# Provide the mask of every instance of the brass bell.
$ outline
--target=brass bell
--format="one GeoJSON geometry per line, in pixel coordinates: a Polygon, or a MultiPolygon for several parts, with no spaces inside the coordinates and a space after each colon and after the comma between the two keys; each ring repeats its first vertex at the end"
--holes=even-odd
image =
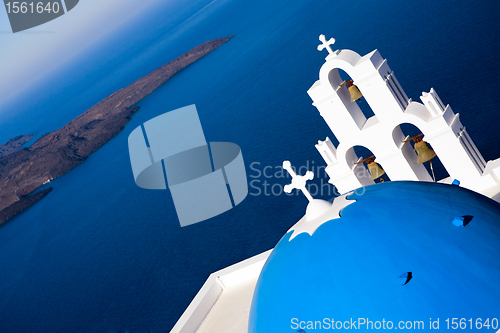
{"type": "Polygon", "coordinates": [[[429,161],[436,156],[436,154],[433,149],[431,149],[425,141],[420,141],[415,143],[414,147],[418,154],[417,163],[423,163],[429,161]]]}
{"type": "Polygon", "coordinates": [[[362,94],[356,85],[355,86],[352,79],[350,80],[348,80],[339,85],[339,88],[345,85],[347,85],[351,98],[351,102],[353,102],[360,99],[363,95],[362,94]]]}
{"type": "Polygon", "coordinates": [[[358,89],[356,85],[352,84],[354,85],[349,86],[349,88],[348,88],[351,98],[351,102],[353,102],[359,99],[363,96],[359,89],[358,89]]]}
{"type": "Polygon", "coordinates": [[[371,156],[366,158],[360,161],[355,163],[356,164],[362,164],[363,162],[367,163],[368,168],[371,178],[371,180],[374,180],[380,178],[383,183],[383,179],[380,177],[385,174],[385,172],[381,166],[377,163],[373,161],[375,157],[374,155],[371,156]]]}
{"type": "Polygon", "coordinates": [[[377,163],[372,160],[371,162],[368,162],[368,168],[371,176],[371,180],[374,180],[380,178],[383,174],[384,176],[385,172],[381,166],[377,163]]]}
{"type": "MultiPolygon", "coordinates": [[[[403,143],[405,143],[413,140],[415,142],[414,147],[418,155],[417,162],[418,163],[424,163],[428,161],[429,161],[436,156],[436,154],[433,149],[430,148],[426,142],[422,140],[423,133],[422,135],[422,133],[403,141],[403,143]]],[[[431,169],[432,167],[432,162],[430,162],[431,164],[431,169]]]]}
{"type": "Polygon", "coordinates": [[[425,135],[421,133],[413,137],[403,141],[405,143],[413,140],[415,142],[414,147],[418,155],[417,159],[417,163],[421,164],[429,161],[433,180],[436,181],[436,180],[431,159],[436,156],[436,154],[422,138],[425,135]]]}

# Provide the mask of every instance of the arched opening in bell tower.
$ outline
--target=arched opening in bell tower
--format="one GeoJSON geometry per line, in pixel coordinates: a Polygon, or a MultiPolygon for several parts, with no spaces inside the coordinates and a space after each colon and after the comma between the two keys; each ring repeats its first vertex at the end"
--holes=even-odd
{"type": "Polygon", "coordinates": [[[420,180],[434,180],[439,181],[449,177],[449,174],[437,155],[435,157],[431,157],[433,152],[432,147],[429,143],[425,141],[425,136],[421,136],[420,140],[424,140],[425,144],[421,144],[424,149],[420,148],[420,154],[427,155],[427,158],[421,155],[421,159],[425,160],[428,158],[432,158],[431,159],[422,163],[418,162],[419,153],[415,147],[415,142],[420,139],[413,140],[409,140],[423,133],[416,125],[408,123],[402,123],[394,128],[392,135],[396,146],[400,148],[406,160],[420,180]],[[435,176],[431,178],[433,174],[435,176]]]}
{"type": "MultiPolygon", "coordinates": [[[[367,120],[375,116],[375,114],[363,96],[358,100],[352,101],[353,97],[355,98],[360,97],[351,92],[356,90],[362,94],[358,87],[352,88],[348,87],[347,82],[353,79],[346,72],[338,68],[334,68],[329,73],[329,82],[332,88],[340,98],[345,107],[360,129],[366,124],[367,120]]],[[[351,82],[355,85],[355,81],[351,82]]]]}
{"type": "Polygon", "coordinates": [[[352,147],[346,151],[346,161],[356,177],[363,186],[367,186],[386,181],[390,181],[390,179],[383,169],[383,166],[376,161],[376,156],[366,147],[357,145],[352,147]],[[363,162],[366,158],[372,157],[371,162],[370,160],[363,162]]]}

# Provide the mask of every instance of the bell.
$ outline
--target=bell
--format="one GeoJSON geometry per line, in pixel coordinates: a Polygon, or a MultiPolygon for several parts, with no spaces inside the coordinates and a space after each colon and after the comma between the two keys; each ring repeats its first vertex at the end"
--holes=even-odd
{"type": "Polygon", "coordinates": [[[372,161],[368,163],[368,168],[371,176],[371,180],[374,180],[380,178],[383,174],[384,176],[385,172],[379,164],[373,161],[372,161]]]}
{"type": "Polygon", "coordinates": [[[350,94],[351,98],[351,102],[353,102],[359,99],[363,96],[359,89],[358,89],[356,85],[353,85],[349,86],[348,90],[350,94]]]}
{"type": "Polygon", "coordinates": [[[419,163],[423,163],[429,161],[436,156],[436,154],[433,149],[431,149],[425,141],[420,141],[415,143],[414,147],[417,152],[418,156],[417,161],[419,163]]]}

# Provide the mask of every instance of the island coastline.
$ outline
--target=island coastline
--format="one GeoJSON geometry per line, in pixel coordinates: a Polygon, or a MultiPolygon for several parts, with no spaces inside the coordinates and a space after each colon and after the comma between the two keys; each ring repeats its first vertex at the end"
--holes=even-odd
{"type": "Polygon", "coordinates": [[[108,96],[58,130],[43,135],[29,147],[21,149],[22,145],[34,136],[19,136],[10,140],[0,148],[4,147],[6,154],[0,155],[0,225],[16,216],[50,193],[52,188],[40,191],[30,196],[39,187],[68,172],[85,161],[89,155],[96,151],[124,129],[125,125],[131,120],[132,115],[140,109],[134,105],[158,88],[175,74],[228,41],[234,36],[224,38],[220,38],[203,43],[164,65],[108,96]]]}
{"type": "Polygon", "coordinates": [[[22,146],[34,137],[35,137],[34,133],[29,135],[20,135],[13,138],[9,140],[5,143],[0,145],[0,157],[3,157],[9,155],[18,151],[22,148],[22,146]]]}

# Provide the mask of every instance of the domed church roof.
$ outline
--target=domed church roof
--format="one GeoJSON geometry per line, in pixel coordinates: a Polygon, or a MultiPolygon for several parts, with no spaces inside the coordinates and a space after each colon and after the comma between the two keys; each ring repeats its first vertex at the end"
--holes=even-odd
{"type": "Polygon", "coordinates": [[[478,317],[483,322],[489,317],[489,324],[495,324],[494,318],[500,317],[500,204],[486,197],[458,186],[423,182],[403,182],[388,182],[362,188],[347,198],[357,201],[343,208],[340,218],[331,220],[319,226],[312,235],[302,232],[290,240],[293,230],[284,235],[269,257],[260,275],[253,298],[249,323],[249,332],[309,332],[328,329],[338,321],[348,321],[360,326],[363,320],[368,323],[356,328],[362,330],[370,329],[368,322],[391,321],[395,329],[402,322],[422,321],[426,332],[432,323],[439,319],[441,331],[447,329],[446,319],[465,318],[475,331],[478,317]]]}

